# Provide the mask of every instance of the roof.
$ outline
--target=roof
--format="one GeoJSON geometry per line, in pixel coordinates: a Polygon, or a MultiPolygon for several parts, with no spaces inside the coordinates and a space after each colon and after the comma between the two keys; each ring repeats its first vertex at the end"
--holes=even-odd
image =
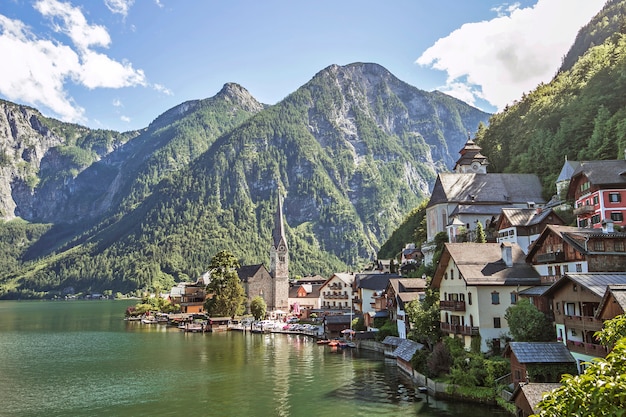
{"type": "Polygon", "coordinates": [[[301,285],[296,284],[289,288],[289,298],[302,298],[300,299],[307,298],[319,298],[320,294],[320,289],[322,285],[320,284],[299,284],[301,285]],[[298,291],[301,287],[304,288],[307,294],[303,297],[298,297],[298,291]]]}
{"type": "Polygon", "coordinates": [[[617,160],[580,161],[580,164],[572,174],[572,178],[583,175],[588,179],[591,184],[598,186],[606,186],[613,185],[622,186],[622,188],[626,188],[626,160],[622,159],[617,160]]]}
{"type": "Polygon", "coordinates": [[[548,285],[539,285],[537,286],[531,287],[521,291],[518,294],[521,296],[541,296],[551,287],[548,285]]]}
{"type": "Polygon", "coordinates": [[[401,339],[401,342],[398,347],[394,350],[393,355],[407,362],[410,362],[413,356],[417,350],[420,350],[425,346],[412,340],[406,339],[401,339]]]}
{"type": "Polygon", "coordinates": [[[520,364],[540,363],[575,363],[576,361],[568,349],[566,345],[560,342],[509,342],[503,354],[505,357],[513,353],[520,364]]]}
{"type": "Polygon", "coordinates": [[[502,257],[502,249],[499,243],[469,243],[446,243],[431,285],[436,288],[440,286],[445,269],[451,260],[455,263],[462,277],[468,285],[540,285],[540,274],[529,264],[525,263],[525,256],[518,244],[510,244],[513,264],[508,268],[502,257]]]}
{"type": "Polygon", "coordinates": [[[527,208],[502,208],[502,216],[507,218],[510,224],[515,227],[525,227],[539,224],[551,215],[559,220],[562,225],[564,223],[560,217],[550,208],[545,209],[527,208]]]}
{"type": "Polygon", "coordinates": [[[368,289],[376,291],[382,291],[386,288],[388,283],[391,278],[398,278],[401,276],[397,274],[384,274],[374,273],[372,274],[357,274],[355,278],[356,282],[357,288],[368,289]]]}
{"type": "Polygon", "coordinates": [[[473,214],[486,215],[499,216],[504,207],[508,207],[510,203],[496,204],[482,204],[479,203],[475,204],[459,204],[450,214],[451,217],[462,215],[468,215],[473,214]]]}
{"type": "Polygon", "coordinates": [[[556,291],[569,283],[574,282],[593,293],[601,299],[604,295],[609,285],[622,284],[626,284],[626,272],[622,273],[596,272],[594,273],[568,273],[554,283],[545,293],[546,296],[553,296],[556,291]]]}
{"type": "Polygon", "coordinates": [[[576,169],[580,166],[580,162],[576,161],[572,161],[566,160],[563,166],[557,179],[557,182],[565,181],[569,181],[571,178],[576,169]]]}
{"type": "Polygon", "coordinates": [[[261,268],[265,268],[263,264],[257,264],[255,265],[249,265],[241,266],[241,267],[237,269],[237,273],[241,281],[246,282],[250,278],[255,276],[261,268]]]}
{"type": "Polygon", "coordinates": [[[541,410],[536,405],[543,399],[543,395],[561,386],[561,383],[526,383],[524,384],[520,384],[515,390],[511,399],[511,401],[515,402],[515,398],[520,395],[523,394],[534,413],[538,414],[541,410]]]}
{"type": "Polygon", "coordinates": [[[602,300],[600,304],[597,309],[596,317],[601,318],[602,320],[601,314],[605,306],[611,299],[618,304],[622,311],[626,311],[626,284],[617,284],[615,285],[608,285],[602,300]]]}
{"type": "Polygon", "coordinates": [[[395,347],[399,346],[402,340],[400,337],[394,336],[386,336],[384,340],[383,339],[382,344],[390,346],[395,346],[395,347]]]}
{"type": "Polygon", "coordinates": [[[437,204],[451,202],[458,203],[517,204],[529,202],[545,203],[539,178],[533,174],[509,174],[491,173],[487,174],[473,173],[439,173],[427,208],[437,204]]]}
{"type": "Polygon", "coordinates": [[[351,317],[352,316],[348,315],[338,314],[340,315],[328,315],[324,317],[324,321],[328,324],[350,324],[351,322],[351,317]]]}
{"type": "Polygon", "coordinates": [[[609,253],[613,255],[622,255],[626,256],[626,252],[602,252],[590,250],[589,245],[585,245],[585,242],[590,239],[622,239],[626,238],[626,232],[604,232],[600,229],[585,228],[581,228],[569,226],[557,225],[548,224],[534,243],[530,246],[527,257],[530,263],[535,253],[549,235],[553,234],[559,237],[564,241],[571,245],[574,249],[583,254],[605,254],[609,253]]]}

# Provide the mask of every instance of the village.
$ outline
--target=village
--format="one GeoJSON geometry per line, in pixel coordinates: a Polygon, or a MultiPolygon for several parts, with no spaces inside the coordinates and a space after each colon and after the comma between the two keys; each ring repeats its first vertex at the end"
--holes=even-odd
{"type": "MultiPolygon", "coordinates": [[[[594,358],[604,358],[609,350],[594,337],[606,321],[624,313],[626,306],[626,234],[623,230],[626,207],[626,160],[582,161],[565,161],[556,183],[557,194],[549,201],[543,199],[540,179],[535,174],[487,173],[488,160],[472,140],[468,139],[452,172],[439,174],[426,209],[428,242],[419,247],[408,241],[396,260],[376,260],[370,269],[359,273],[334,273],[331,277],[310,276],[289,280],[289,251],[284,232],[282,202],[278,201],[268,270],[263,264],[242,266],[237,271],[249,301],[258,296],[265,300],[269,318],[286,326],[289,319],[318,323],[318,328],[308,328],[309,333],[325,338],[343,338],[348,331],[356,346],[366,347],[378,329],[374,326],[375,320],[395,321],[398,336],[388,336],[382,341],[387,355],[396,358],[398,366],[435,395],[437,386],[412,368],[412,357],[425,346],[407,338],[412,326],[405,309],[410,302],[423,300],[428,289],[439,291],[440,331],[446,337],[459,339],[467,351],[478,346],[481,353],[502,352],[510,362],[509,387],[501,392],[504,398],[515,405],[517,416],[528,416],[538,412],[536,407],[543,394],[558,386],[562,373],[558,369],[574,369],[580,374],[594,358]],[[548,342],[523,342],[512,340],[505,315],[507,310],[525,298],[554,324],[554,338],[548,342]],[[447,238],[432,277],[407,277],[418,265],[432,263],[436,248],[435,239],[443,234],[447,238]],[[557,210],[568,207],[571,203],[577,226],[567,226],[557,210]],[[364,331],[353,332],[352,325],[354,318],[360,318],[364,331]],[[476,235],[484,232],[486,243],[477,243],[476,235]]],[[[193,283],[182,283],[171,289],[168,297],[180,306],[183,314],[203,314],[208,274],[193,283]]]]}

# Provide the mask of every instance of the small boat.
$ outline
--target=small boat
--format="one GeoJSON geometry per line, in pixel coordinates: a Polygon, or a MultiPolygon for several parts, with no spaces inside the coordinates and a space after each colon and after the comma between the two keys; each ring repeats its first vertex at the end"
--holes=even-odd
{"type": "Polygon", "coordinates": [[[319,341],[318,339],[316,343],[319,345],[323,345],[331,343],[330,342],[330,340],[326,339],[320,339],[319,341]]]}
{"type": "Polygon", "coordinates": [[[141,322],[144,324],[155,324],[158,322],[156,318],[153,316],[146,316],[141,319],[141,322]]]}
{"type": "Polygon", "coordinates": [[[335,347],[337,347],[339,345],[339,341],[337,340],[331,340],[328,342],[328,346],[335,347]]]}
{"type": "Polygon", "coordinates": [[[347,347],[354,348],[358,347],[356,345],[356,343],[349,341],[350,342],[346,342],[347,347]]]}

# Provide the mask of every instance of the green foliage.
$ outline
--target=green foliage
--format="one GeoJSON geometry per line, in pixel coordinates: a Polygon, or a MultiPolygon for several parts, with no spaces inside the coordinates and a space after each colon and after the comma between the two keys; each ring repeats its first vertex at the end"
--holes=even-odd
{"type": "Polygon", "coordinates": [[[375,336],[376,341],[380,341],[384,340],[388,336],[398,336],[398,331],[396,322],[392,320],[387,320],[379,329],[376,333],[375,336]]]}
{"type": "Polygon", "coordinates": [[[382,245],[377,255],[378,259],[388,259],[395,258],[398,253],[404,248],[407,243],[415,242],[417,247],[426,241],[426,229],[425,225],[426,213],[426,207],[427,201],[423,201],[420,205],[416,207],[407,215],[403,221],[393,232],[386,242],[382,245]]]}
{"type": "Polygon", "coordinates": [[[450,350],[448,338],[446,338],[436,343],[431,354],[427,360],[428,375],[432,377],[437,377],[444,374],[448,374],[453,363],[453,357],[450,350]]]}
{"type": "Polygon", "coordinates": [[[615,345],[619,340],[626,338],[626,315],[619,315],[610,320],[606,320],[603,324],[603,329],[595,333],[594,337],[595,336],[602,345],[610,347],[615,345]]]}
{"type": "Polygon", "coordinates": [[[477,222],[475,233],[475,242],[478,243],[486,243],[486,236],[484,228],[481,222],[477,222]]]}
{"type": "Polygon", "coordinates": [[[611,342],[615,340],[615,346],[605,359],[596,359],[588,364],[583,374],[575,376],[566,374],[562,379],[560,387],[546,395],[538,404],[540,411],[539,416],[553,417],[566,415],[583,417],[600,416],[622,416],[626,415],[626,366],[626,337],[617,338],[619,334],[623,334],[624,317],[619,315],[616,319],[607,321],[607,334],[601,334],[600,339],[611,342]]]}
{"type": "Polygon", "coordinates": [[[411,301],[405,306],[405,310],[408,320],[412,326],[408,336],[411,339],[424,344],[431,349],[434,345],[441,337],[439,300],[438,291],[428,287],[424,301],[416,300],[411,301]]]}
{"type": "Polygon", "coordinates": [[[207,286],[207,292],[209,296],[205,303],[205,308],[209,315],[215,317],[234,317],[241,314],[245,311],[245,291],[241,284],[237,271],[240,265],[236,257],[230,252],[224,250],[217,253],[212,259],[209,265],[209,270],[211,274],[209,283],[207,286]]]}
{"type": "Polygon", "coordinates": [[[530,342],[553,341],[555,337],[554,327],[542,312],[539,311],[535,306],[531,304],[529,299],[525,298],[520,298],[516,304],[507,308],[504,317],[509,324],[510,333],[515,341],[522,342],[530,342]]]}
{"type": "Polygon", "coordinates": [[[250,303],[250,311],[253,316],[256,320],[260,320],[266,316],[267,306],[264,300],[261,296],[255,296],[250,303]]]}

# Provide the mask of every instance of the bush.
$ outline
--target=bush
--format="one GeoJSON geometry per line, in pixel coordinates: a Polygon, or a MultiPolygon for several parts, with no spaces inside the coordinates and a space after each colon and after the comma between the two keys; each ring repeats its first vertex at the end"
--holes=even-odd
{"type": "Polygon", "coordinates": [[[380,341],[384,340],[388,336],[398,336],[397,325],[395,321],[386,321],[379,329],[375,337],[376,341],[380,341]]]}

